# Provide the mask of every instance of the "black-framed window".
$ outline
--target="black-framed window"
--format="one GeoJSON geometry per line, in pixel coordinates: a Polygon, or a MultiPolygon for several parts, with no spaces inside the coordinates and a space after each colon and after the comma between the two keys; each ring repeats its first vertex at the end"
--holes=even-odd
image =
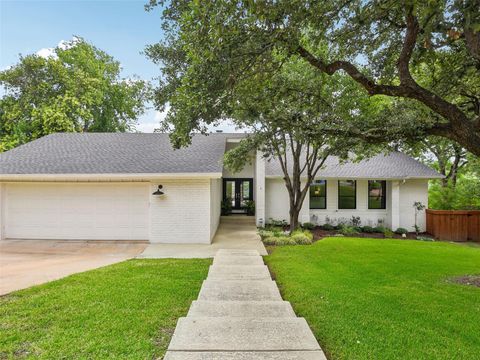
{"type": "Polygon", "coordinates": [[[368,209],[386,209],[386,180],[368,180],[368,209]]]}
{"type": "Polygon", "coordinates": [[[338,180],[338,209],[356,209],[356,180],[338,180]]]}
{"type": "Polygon", "coordinates": [[[310,186],[310,209],[326,209],[326,201],[327,197],[326,186],[327,183],[326,180],[315,180],[310,186]]]}

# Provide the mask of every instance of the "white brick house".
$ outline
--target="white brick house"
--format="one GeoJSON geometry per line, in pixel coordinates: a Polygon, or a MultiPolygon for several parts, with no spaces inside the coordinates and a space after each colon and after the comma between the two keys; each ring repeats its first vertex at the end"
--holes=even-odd
{"type": "MultiPolygon", "coordinates": [[[[261,226],[271,219],[288,220],[288,196],[279,165],[275,160],[267,161],[259,154],[239,173],[233,174],[223,168],[221,161],[226,150],[235,146],[244,134],[222,134],[195,135],[190,147],[178,150],[172,149],[167,134],[56,134],[47,136],[0,155],[0,239],[131,240],[144,240],[154,243],[210,243],[219,224],[222,199],[228,199],[234,212],[244,212],[246,201],[255,200],[257,226],[261,226]]],[[[402,153],[393,153],[387,156],[379,155],[367,161],[339,165],[336,158],[331,158],[320,172],[305,201],[300,218],[301,222],[312,221],[322,225],[326,220],[337,222],[358,215],[364,225],[381,223],[394,229],[401,227],[411,230],[414,223],[413,201],[419,201],[428,205],[428,179],[441,177],[438,173],[402,153]]],[[[425,215],[420,213],[419,226],[425,228],[425,215]]]]}

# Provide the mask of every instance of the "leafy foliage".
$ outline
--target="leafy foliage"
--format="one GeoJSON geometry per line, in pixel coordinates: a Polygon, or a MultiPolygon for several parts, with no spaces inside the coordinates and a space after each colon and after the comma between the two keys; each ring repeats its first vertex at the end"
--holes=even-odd
{"type": "MultiPolygon", "coordinates": [[[[478,70],[480,66],[480,15],[476,0],[457,1],[445,0],[400,2],[396,1],[306,1],[302,0],[246,2],[225,0],[185,1],[168,2],[151,0],[147,10],[159,5],[164,6],[162,26],[166,32],[165,41],[147,47],[146,53],[154,62],[162,64],[162,78],[156,96],[157,105],[161,110],[169,101],[172,106],[166,121],[175,124],[175,131],[172,137],[177,145],[188,143],[190,132],[227,117],[229,103],[235,100],[235,91],[246,82],[262,84],[292,59],[299,57],[316,71],[332,76],[347,75],[351,82],[371,95],[386,96],[403,108],[414,102],[421,110],[436,113],[438,119],[403,116],[398,112],[390,112],[394,117],[370,118],[359,122],[361,129],[345,127],[344,131],[376,141],[386,140],[387,134],[393,138],[419,138],[426,133],[446,137],[458,142],[475,154],[480,155],[480,122],[478,70]]],[[[356,114],[361,112],[358,107],[350,107],[356,114]]],[[[258,93],[258,88],[253,87],[252,94],[258,93]]]]}
{"type": "Polygon", "coordinates": [[[120,80],[120,64],[107,54],[80,38],[75,39],[54,49],[52,55],[46,58],[34,54],[20,57],[19,63],[11,68],[0,72],[0,83],[5,89],[5,94],[0,100],[0,151],[4,151],[45,135],[57,132],[118,132],[133,131],[136,119],[145,109],[145,102],[149,95],[149,85],[142,80],[120,80]]]}

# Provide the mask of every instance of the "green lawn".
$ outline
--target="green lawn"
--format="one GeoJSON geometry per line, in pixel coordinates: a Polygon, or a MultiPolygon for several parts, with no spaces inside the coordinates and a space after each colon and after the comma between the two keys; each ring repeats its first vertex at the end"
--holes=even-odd
{"type": "Polygon", "coordinates": [[[133,260],[75,275],[43,285],[16,292],[0,298],[0,359],[9,358],[77,359],[110,358],[149,359],[161,357],[167,347],[178,318],[186,314],[190,304],[197,297],[202,281],[206,277],[211,260],[166,260],[133,260]]]}
{"type": "Polygon", "coordinates": [[[447,279],[455,275],[480,274],[480,248],[446,243],[435,243],[416,241],[345,238],[327,238],[309,246],[297,246],[277,247],[266,260],[280,287],[285,300],[290,300],[297,314],[306,318],[329,359],[480,359],[480,288],[450,283],[447,279]]]}

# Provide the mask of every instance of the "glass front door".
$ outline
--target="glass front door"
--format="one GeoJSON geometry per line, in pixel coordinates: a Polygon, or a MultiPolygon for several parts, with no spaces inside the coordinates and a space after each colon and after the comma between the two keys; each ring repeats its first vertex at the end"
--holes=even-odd
{"type": "Polygon", "coordinates": [[[247,201],[253,200],[253,179],[224,179],[223,188],[223,198],[231,203],[232,212],[245,212],[247,201]]]}

